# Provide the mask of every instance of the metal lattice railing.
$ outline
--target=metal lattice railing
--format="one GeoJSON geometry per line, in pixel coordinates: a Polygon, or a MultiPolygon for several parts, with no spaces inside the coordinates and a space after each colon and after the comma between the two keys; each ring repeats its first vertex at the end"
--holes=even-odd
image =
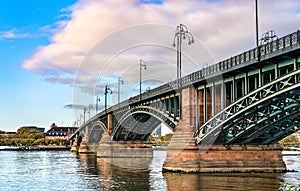
{"type": "MultiPolygon", "coordinates": [[[[185,76],[180,79],[181,83],[176,80],[158,87],[143,94],[144,99],[159,95],[160,94],[175,90],[179,88],[178,84],[185,86],[207,79],[216,75],[222,74],[223,70],[227,70],[242,64],[250,64],[259,60],[264,60],[262,59],[268,58],[275,54],[277,51],[280,55],[282,52],[282,50],[291,50],[294,48],[299,48],[300,40],[300,32],[299,30],[295,32],[273,41],[259,46],[259,47],[244,52],[240,54],[223,61],[217,63],[212,65],[208,65],[200,70],[185,76]]],[[[129,100],[130,103],[139,101],[139,96],[135,96],[129,100]]]]}
{"type": "Polygon", "coordinates": [[[280,91],[273,94],[258,104],[252,107],[244,113],[239,113],[239,115],[232,119],[227,122],[223,127],[225,131],[222,135],[224,139],[224,144],[230,144],[234,143],[245,144],[249,143],[253,141],[256,143],[266,144],[275,143],[280,140],[284,137],[292,133],[299,127],[300,117],[300,91],[299,84],[295,84],[284,90],[284,92],[280,91]]]}

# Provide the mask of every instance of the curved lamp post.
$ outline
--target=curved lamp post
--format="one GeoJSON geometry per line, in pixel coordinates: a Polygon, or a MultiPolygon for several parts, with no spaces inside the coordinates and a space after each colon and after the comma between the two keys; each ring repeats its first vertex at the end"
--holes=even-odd
{"type": "Polygon", "coordinates": [[[177,44],[177,80],[179,81],[181,78],[181,52],[182,40],[188,40],[188,44],[190,45],[195,42],[194,41],[193,35],[189,32],[186,26],[182,24],[180,24],[176,29],[173,42],[173,45],[175,48],[177,44]]]}
{"type": "MultiPolygon", "coordinates": [[[[181,75],[181,53],[182,41],[184,40],[188,40],[188,45],[190,45],[195,42],[194,41],[193,35],[189,32],[187,27],[185,25],[181,24],[180,25],[176,27],[176,29],[173,41],[173,45],[175,48],[177,44],[177,84],[180,91],[179,96],[179,106],[181,109],[182,103],[182,94],[181,90],[182,86],[181,75]]],[[[179,111],[179,118],[182,119],[182,113],[180,108],[179,111]]]]}
{"type": "Polygon", "coordinates": [[[141,91],[142,87],[141,89],[142,81],[142,69],[146,69],[145,70],[147,69],[145,62],[146,61],[140,60],[140,88],[139,86],[140,92],[139,91],[140,95],[139,93],[140,97],[140,101],[142,98],[142,94],[141,96],[142,93],[142,89],[141,91]]]}
{"type": "Polygon", "coordinates": [[[109,86],[107,84],[105,87],[105,93],[104,91],[105,97],[105,112],[107,109],[107,95],[108,93],[112,94],[113,93],[109,86]]]}
{"type": "Polygon", "coordinates": [[[120,85],[123,84],[124,84],[124,82],[121,78],[120,76],[118,79],[118,105],[120,102],[120,85]]]}
{"type": "Polygon", "coordinates": [[[97,95],[96,100],[96,109],[95,107],[96,111],[96,115],[97,114],[98,108],[98,104],[100,101],[100,99],[97,95]]]}

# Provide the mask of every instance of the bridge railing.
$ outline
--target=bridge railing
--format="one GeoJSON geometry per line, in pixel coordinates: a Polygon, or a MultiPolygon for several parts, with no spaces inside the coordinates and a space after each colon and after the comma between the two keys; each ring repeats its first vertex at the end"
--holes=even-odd
{"type": "MultiPolygon", "coordinates": [[[[181,78],[181,82],[177,80],[168,83],[153,89],[147,92],[142,94],[142,96],[144,99],[152,97],[160,94],[166,92],[173,90],[177,90],[179,87],[179,83],[183,86],[187,86],[196,82],[201,81],[216,75],[222,74],[222,70],[227,70],[236,66],[243,64],[256,62],[267,58],[271,56],[277,52],[282,53],[280,52],[292,50],[294,48],[298,48],[300,44],[300,30],[294,32],[283,37],[275,40],[269,43],[261,45],[255,48],[225,60],[212,65],[208,65],[208,66],[200,70],[193,73],[187,75],[181,78]]],[[[131,98],[129,102],[139,101],[139,96],[134,96],[136,97],[131,98]]]]}
{"type": "Polygon", "coordinates": [[[196,82],[200,80],[206,79],[207,77],[211,77],[212,75],[217,73],[223,70],[226,70],[232,67],[245,63],[252,61],[258,61],[263,59],[269,55],[278,51],[283,50],[290,50],[294,47],[299,46],[300,42],[300,32],[299,30],[295,32],[278,39],[275,40],[269,43],[261,45],[258,47],[242,53],[236,56],[232,57],[228,59],[207,67],[186,76],[185,76],[181,79],[182,81],[182,85],[188,85],[191,83],[196,82]]]}
{"type": "MultiPolygon", "coordinates": [[[[145,99],[149,98],[169,92],[178,90],[180,84],[183,86],[187,86],[196,82],[201,81],[214,76],[212,75],[217,75],[221,74],[223,70],[227,70],[235,66],[250,62],[256,62],[265,58],[269,55],[271,55],[279,51],[288,50],[293,50],[291,49],[300,45],[300,30],[294,32],[283,37],[275,40],[269,43],[261,45],[258,47],[242,53],[238,55],[217,63],[212,65],[208,65],[208,66],[200,70],[193,73],[187,75],[181,78],[181,82],[177,80],[162,85],[149,91],[142,94],[142,98],[145,99]]],[[[140,101],[140,96],[139,95],[132,97],[125,101],[120,103],[117,107],[123,107],[140,101]]]]}

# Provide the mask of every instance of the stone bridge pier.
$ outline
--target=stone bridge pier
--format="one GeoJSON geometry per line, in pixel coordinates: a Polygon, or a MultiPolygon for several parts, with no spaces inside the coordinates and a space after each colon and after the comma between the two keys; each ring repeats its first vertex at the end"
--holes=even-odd
{"type": "Polygon", "coordinates": [[[138,169],[148,169],[150,163],[152,159],[153,155],[152,143],[149,141],[116,141],[112,140],[111,135],[112,130],[111,129],[112,123],[107,123],[110,124],[107,129],[102,135],[101,139],[99,143],[88,143],[89,128],[86,125],[85,130],[85,136],[82,137],[81,141],[79,141],[78,134],[76,137],[71,147],[71,151],[80,153],[81,154],[87,154],[91,153],[96,154],[97,157],[102,159],[109,163],[123,168],[138,169]]]}
{"type": "Polygon", "coordinates": [[[193,86],[182,90],[182,119],[178,125],[170,143],[167,148],[167,158],[163,166],[163,171],[166,172],[170,171],[173,172],[283,172],[287,170],[281,154],[282,149],[278,144],[268,145],[226,145],[211,142],[212,145],[195,145],[194,133],[196,125],[196,118],[195,114],[197,109],[196,106],[198,105],[197,96],[197,91],[193,86]]]}
{"type": "Polygon", "coordinates": [[[108,131],[106,131],[103,136],[96,150],[97,158],[101,158],[114,165],[119,166],[123,168],[140,169],[148,169],[148,168],[153,156],[153,152],[152,145],[150,141],[113,141],[108,131]]]}

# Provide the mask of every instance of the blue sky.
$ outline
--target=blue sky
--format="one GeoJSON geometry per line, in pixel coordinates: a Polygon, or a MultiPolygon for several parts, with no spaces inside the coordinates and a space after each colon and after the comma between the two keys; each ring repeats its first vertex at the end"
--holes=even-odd
{"type": "MultiPolygon", "coordinates": [[[[140,48],[129,48],[121,54],[112,51],[117,47],[129,45],[132,39],[128,36],[124,39],[108,39],[119,34],[130,27],[150,23],[163,26],[156,29],[167,29],[166,25],[173,31],[179,23],[184,23],[202,46],[204,52],[211,55],[211,65],[215,61],[219,61],[254,47],[255,41],[254,1],[242,1],[220,0],[216,1],[196,0],[185,1],[177,0],[157,0],[153,1],[145,0],[120,0],[59,0],[49,1],[31,0],[27,1],[11,0],[0,1],[0,60],[1,64],[0,77],[1,90],[0,95],[0,130],[15,131],[21,126],[32,125],[48,128],[53,122],[58,125],[71,126],[82,114],[81,110],[74,114],[74,110],[63,108],[69,104],[93,104],[97,93],[103,99],[103,83],[99,85],[101,90],[96,90],[99,76],[104,79],[114,79],[122,75],[127,84],[132,85],[125,88],[135,92],[138,85],[136,74],[139,59],[150,60],[147,71],[143,71],[146,79],[153,81],[159,78],[153,74],[165,76],[165,69],[160,68],[161,65],[175,64],[176,53],[162,50],[147,46],[137,46],[140,48]],[[93,65],[83,65],[93,61],[90,54],[95,48],[99,51],[96,56],[100,56],[93,65]],[[80,93],[74,93],[74,78],[78,84],[80,93]],[[88,101],[78,101],[73,97],[87,97],[88,101]],[[111,58],[110,63],[103,63],[106,57],[111,58]],[[102,67],[101,71],[95,69],[95,65],[102,67]],[[122,67],[118,62],[128,63],[122,67]],[[105,49],[97,49],[102,45],[105,49]],[[154,64],[159,60],[159,66],[154,64]],[[92,77],[97,77],[97,81],[92,77]]],[[[270,4],[268,0],[259,0],[259,36],[271,29],[275,30],[279,37],[295,31],[299,29],[300,11],[300,2],[296,0],[275,0],[270,4]]],[[[162,82],[171,80],[175,78],[175,67],[174,74],[166,77],[162,82]]],[[[135,38],[142,37],[138,34],[130,33],[135,38]]],[[[206,64],[207,60],[197,63],[197,65],[206,64]]],[[[123,95],[122,99],[126,99],[128,94],[123,95]]],[[[197,49],[202,59],[201,51],[197,49]]],[[[109,82],[115,88],[115,83],[109,82]]],[[[116,103],[112,100],[110,104],[116,103]]]]}
{"type": "Polygon", "coordinates": [[[64,104],[72,103],[72,90],[70,86],[60,86],[46,82],[41,75],[21,68],[21,63],[32,54],[36,51],[39,46],[49,44],[49,38],[51,38],[51,31],[46,31],[44,28],[55,25],[55,23],[61,19],[60,15],[64,14],[62,10],[75,2],[74,0],[61,1],[57,0],[50,3],[46,1],[33,0],[27,1],[10,0],[1,2],[0,11],[0,46],[1,66],[0,83],[1,87],[0,100],[0,129],[7,131],[15,131],[21,126],[26,125],[49,126],[53,122],[60,124],[65,121],[65,125],[69,125],[73,118],[72,112],[63,108],[64,104]]]}

